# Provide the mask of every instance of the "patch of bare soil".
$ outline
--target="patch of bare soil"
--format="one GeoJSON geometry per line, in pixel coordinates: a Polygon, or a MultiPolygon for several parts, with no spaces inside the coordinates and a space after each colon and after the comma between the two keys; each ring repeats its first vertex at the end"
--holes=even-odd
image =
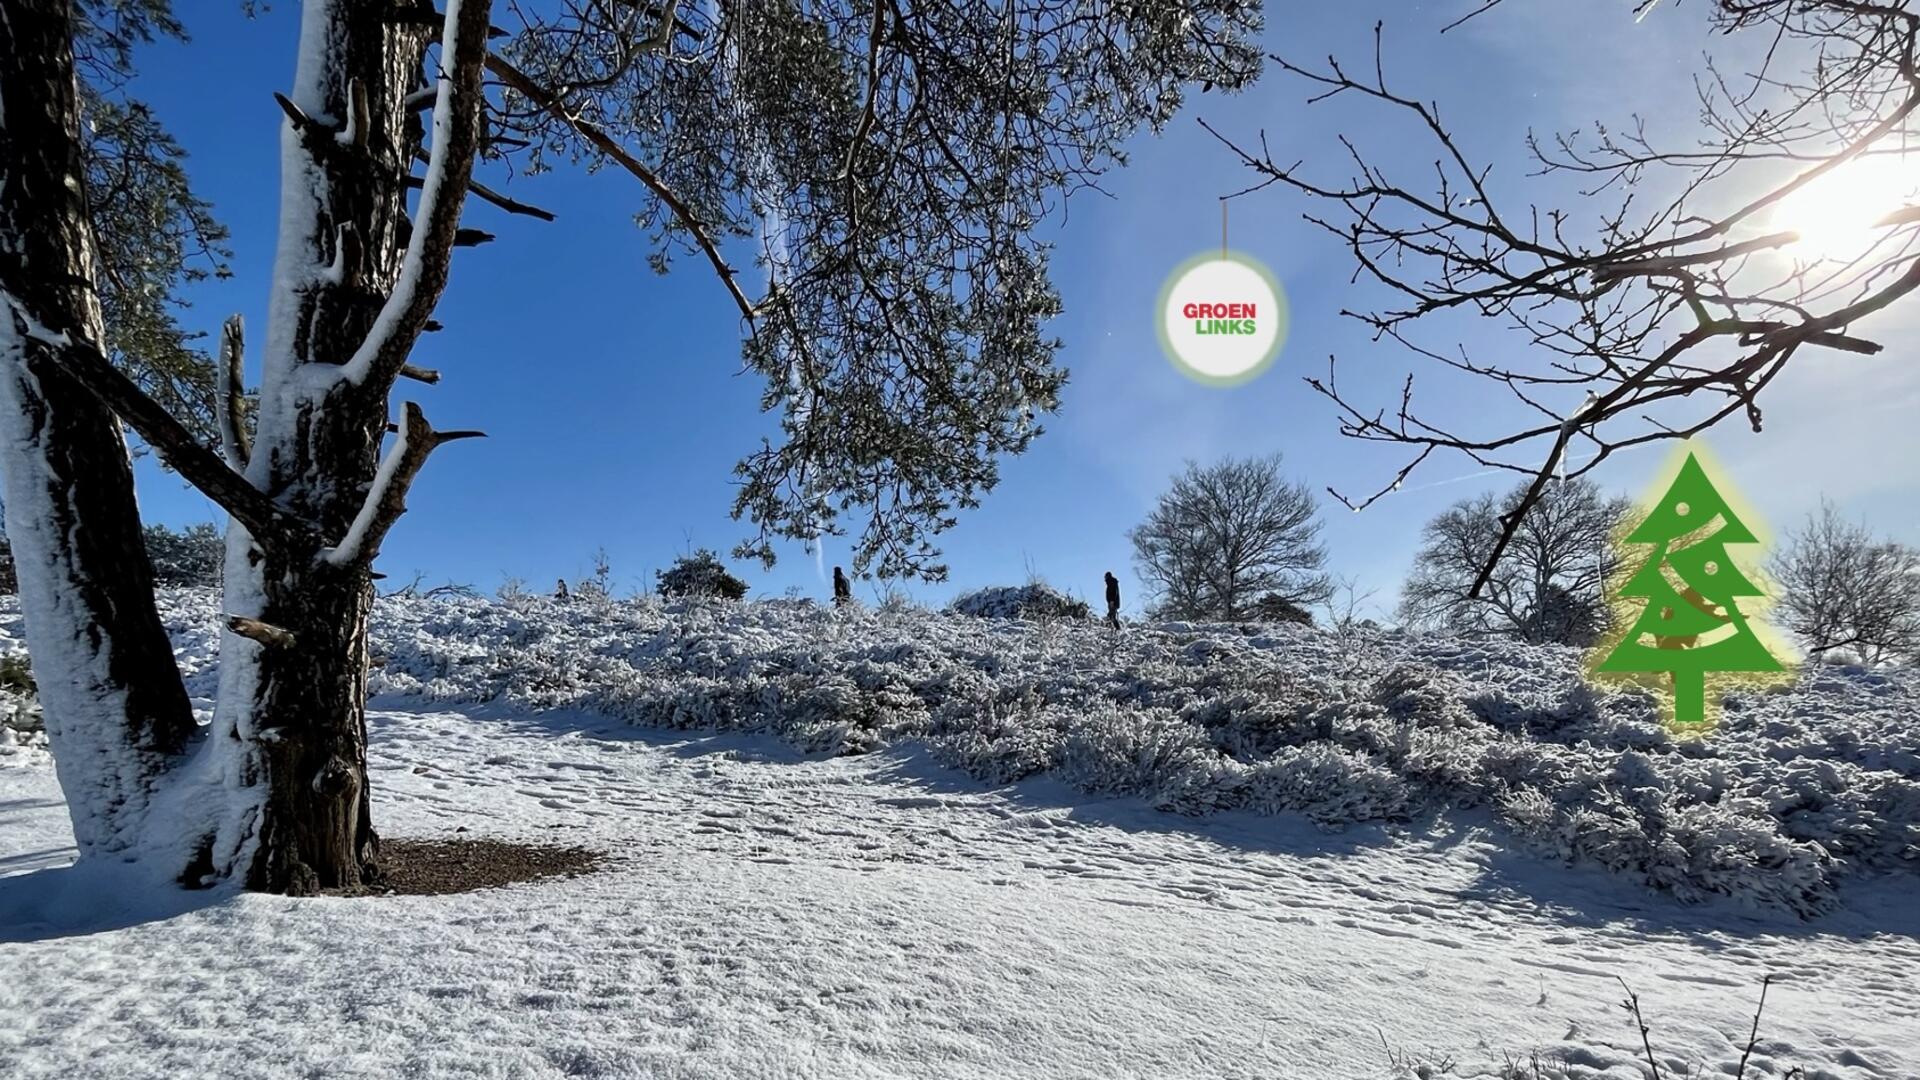
{"type": "Polygon", "coordinates": [[[600,853],[580,848],[536,845],[483,839],[449,838],[423,839],[394,838],[381,840],[379,850],[379,878],[368,886],[363,895],[439,895],[472,891],[559,876],[576,876],[594,870],[600,861],[600,853]]]}

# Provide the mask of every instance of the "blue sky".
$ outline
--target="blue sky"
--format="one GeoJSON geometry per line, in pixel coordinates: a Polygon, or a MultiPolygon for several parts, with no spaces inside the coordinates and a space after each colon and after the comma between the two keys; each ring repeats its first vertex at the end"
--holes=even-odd
{"type": "MultiPolygon", "coordinates": [[[[425,339],[414,360],[445,373],[440,386],[402,385],[440,427],[483,428],[492,438],[449,445],[426,468],[380,558],[383,572],[494,587],[513,575],[542,590],[588,572],[595,548],[606,549],[620,587],[641,587],[689,545],[728,551],[746,527],[729,519],[732,463],[772,427],[759,411],[756,376],[740,373],[737,311],[702,261],[682,258],[665,278],[647,270],[647,239],[632,221],[641,193],[624,174],[567,172],[487,181],[560,214],[550,225],[469,204],[466,221],[499,234],[496,243],[461,253],[438,317],[448,329],[425,339]]],[[[1253,139],[1264,129],[1279,160],[1304,159],[1338,181],[1349,175],[1334,132],[1350,129],[1385,159],[1421,168],[1429,149],[1339,105],[1305,107],[1306,88],[1274,71],[1240,96],[1197,95],[1163,135],[1135,139],[1129,165],[1047,227],[1065,312],[1052,326],[1071,376],[1060,412],[1028,455],[1004,463],[1002,485],[944,538],[952,580],[906,587],[920,602],[939,603],[966,588],[1023,581],[1033,572],[1083,596],[1098,596],[1103,569],[1120,574],[1133,610],[1138,596],[1125,534],[1184,460],[1282,451],[1292,474],[1317,489],[1373,490],[1402,459],[1394,450],[1340,439],[1331,408],[1300,381],[1340,354],[1343,386],[1390,403],[1410,367],[1429,381],[1423,407],[1493,427],[1504,408],[1479,389],[1435,381],[1417,361],[1337,313],[1367,301],[1335,241],[1300,220],[1301,201],[1276,189],[1232,203],[1231,244],[1267,262],[1288,289],[1293,328],[1278,362],[1255,382],[1221,390],[1182,378],[1160,353],[1153,325],[1154,297],[1172,267],[1219,242],[1219,198],[1251,180],[1195,121],[1253,139]]],[[[1400,3],[1269,4],[1267,48],[1300,60],[1370,57],[1374,20],[1386,18],[1388,77],[1396,90],[1438,102],[1471,153],[1496,163],[1495,184],[1526,191],[1523,135],[1646,114],[1653,129],[1691,138],[1695,60],[1709,41],[1698,13],[1684,8],[1633,24],[1627,3],[1511,4],[1439,39],[1435,30],[1479,2],[1400,3]]],[[[1772,388],[1764,436],[1725,426],[1707,440],[1767,521],[1787,527],[1827,494],[1883,532],[1920,543],[1920,370],[1907,342],[1920,313],[1898,308],[1859,330],[1890,345],[1880,357],[1809,354],[1772,388]]],[[[280,116],[270,96],[289,82],[299,13],[290,1],[249,20],[234,2],[178,4],[194,41],[147,49],[139,88],[190,151],[194,182],[233,231],[234,278],[198,287],[186,323],[209,331],[236,310],[261,340],[275,233],[280,116]]],[[[1360,515],[1324,501],[1331,570],[1356,577],[1388,609],[1427,518],[1450,502],[1515,480],[1437,455],[1398,493],[1360,515]]],[[[147,519],[177,524],[219,517],[211,503],[147,461],[138,472],[147,519]]],[[[811,557],[794,544],[773,571],[735,563],[756,594],[828,591],[811,557]]],[[[1438,325],[1429,340],[1509,356],[1523,343],[1488,324],[1438,325]]],[[[1651,483],[1663,453],[1624,454],[1596,478],[1630,494],[1651,483]]],[[[847,558],[845,541],[828,540],[825,565],[847,558]]]]}

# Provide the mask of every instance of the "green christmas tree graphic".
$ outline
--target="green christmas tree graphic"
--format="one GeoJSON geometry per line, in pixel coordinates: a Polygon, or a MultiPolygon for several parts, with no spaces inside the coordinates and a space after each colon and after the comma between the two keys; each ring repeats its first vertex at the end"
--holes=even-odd
{"type": "Polygon", "coordinates": [[[1627,544],[1655,545],[1653,552],[1621,588],[1619,596],[1646,601],[1623,639],[1594,669],[1596,673],[1631,674],[1668,673],[1672,676],[1674,721],[1682,727],[1706,722],[1705,674],[1783,672],[1738,607],[1738,599],[1764,596],[1764,592],[1741,572],[1726,552],[1727,545],[1759,542],[1715,487],[1691,451],[1655,509],[1624,538],[1627,544]],[[1704,531],[1717,520],[1719,527],[1704,531]]]}

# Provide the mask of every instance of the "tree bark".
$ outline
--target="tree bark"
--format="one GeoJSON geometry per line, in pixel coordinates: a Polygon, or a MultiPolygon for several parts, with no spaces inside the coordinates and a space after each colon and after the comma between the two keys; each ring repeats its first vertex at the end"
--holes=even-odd
{"type": "Polygon", "coordinates": [[[248,887],[303,895],[324,888],[352,888],[372,879],[377,866],[378,842],[371,819],[366,768],[365,700],[367,660],[367,621],[372,585],[364,567],[322,567],[309,553],[262,559],[254,568],[265,581],[281,580],[266,589],[261,619],[291,636],[285,644],[263,644],[232,634],[227,643],[253,655],[254,676],[246,694],[225,705],[248,712],[252,728],[252,776],[264,784],[256,847],[245,871],[248,887]]]}
{"type": "Polygon", "coordinates": [[[64,369],[69,342],[100,349],[105,335],[95,282],[94,248],[85,201],[69,0],[8,0],[0,26],[0,329],[0,455],[8,535],[15,555],[29,647],[59,773],[81,853],[129,853],[139,846],[148,808],[168,769],[196,731],[189,703],[155,605],[126,446],[116,417],[64,369]]]}

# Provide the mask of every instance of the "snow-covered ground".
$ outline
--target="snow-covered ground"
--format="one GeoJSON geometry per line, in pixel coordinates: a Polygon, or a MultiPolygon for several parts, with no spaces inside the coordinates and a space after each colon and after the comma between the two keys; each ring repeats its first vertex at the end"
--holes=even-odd
{"type": "MultiPolygon", "coordinates": [[[[608,853],[602,873],[461,896],[347,899],[124,892],[113,868],[74,868],[64,807],[43,751],[0,756],[0,1076],[1390,1077],[1389,1051],[1482,1077],[1539,1050],[1544,1076],[1639,1078],[1638,1034],[1618,1006],[1622,976],[1639,992],[1664,1071],[1732,1075],[1764,974],[1776,976],[1749,1076],[1920,1077],[1920,914],[1903,796],[1914,781],[1915,687],[1910,675],[1820,671],[1795,690],[1746,699],[1708,743],[1675,743],[1641,721],[1637,695],[1581,695],[1553,650],[1278,630],[1250,637],[1212,627],[1106,630],[897,612],[837,612],[786,605],[661,607],[387,603],[375,631],[384,693],[371,721],[377,823],[389,835],[474,835],[583,845],[608,853]],[[1708,837],[1673,820],[1688,806],[1717,804],[1732,855],[1716,866],[1708,837]],[[1772,890],[1748,882],[1810,866],[1819,876],[1772,890]],[[1425,752],[1455,763],[1443,774],[1407,748],[1436,732],[1425,752]],[[1504,791],[1468,798],[1502,767],[1504,791]],[[1794,838],[1824,828],[1840,843],[1794,838]]],[[[211,601],[182,594],[168,608],[196,694],[210,692],[211,601]]]]}

